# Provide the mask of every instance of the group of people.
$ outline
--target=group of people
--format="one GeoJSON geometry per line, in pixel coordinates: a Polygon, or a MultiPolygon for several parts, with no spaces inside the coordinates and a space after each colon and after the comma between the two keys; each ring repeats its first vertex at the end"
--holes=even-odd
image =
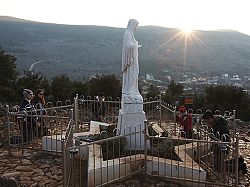
{"type": "Polygon", "coordinates": [[[34,95],[32,90],[28,89],[24,89],[23,92],[23,98],[21,102],[19,104],[19,112],[25,114],[25,116],[21,119],[20,126],[21,124],[22,138],[23,142],[30,142],[32,141],[34,137],[43,136],[46,132],[45,126],[44,128],[43,126],[43,122],[41,118],[37,117],[39,115],[46,115],[45,104],[44,89],[39,89],[35,90],[34,95]]]}
{"type": "MultiPolygon", "coordinates": [[[[219,113],[215,111],[215,115],[209,110],[207,110],[202,116],[202,118],[203,122],[207,125],[213,135],[211,138],[217,141],[228,142],[230,141],[230,133],[228,127],[228,123],[226,119],[222,116],[217,114],[219,113]]],[[[184,136],[187,138],[193,138],[193,110],[190,108],[187,110],[184,106],[180,106],[176,114],[176,122],[183,128],[184,136]]],[[[213,143],[212,148],[214,155],[214,166],[216,170],[222,170],[224,167],[224,162],[223,162],[225,157],[228,153],[228,149],[226,145],[226,144],[221,143],[223,144],[214,144],[213,143]]]]}
{"type": "MultiPolygon", "coordinates": [[[[219,115],[213,115],[213,113],[209,110],[208,110],[203,114],[202,118],[203,120],[208,126],[211,130],[211,133],[215,136],[211,137],[211,138],[217,141],[220,140],[223,142],[230,142],[230,133],[228,127],[228,123],[226,119],[223,116],[219,115]]],[[[225,167],[225,161],[224,163],[225,157],[228,154],[229,150],[226,144],[213,144],[212,147],[213,152],[214,156],[214,166],[216,170],[223,171],[225,167]]]]}
{"type": "MultiPolygon", "coordinates": [[[[209,127],[212,131],[213,134],[219,139],[223,141],[229,141],[229,136],[228,123],[226,119],[223,116],[219,115],[218,115],[217,111],[215,111],[215,115],[209,110],[208,110],[203,114],[202,118],[203,122],[205,122],[209,127]]],[[[176,111],[176,121],[181,127],[185,133],[185,137],[188,138],[192,138],[193,132],[193,110],[190,108],[187,110],[185,106],[180,106],[178,109],[177,113],[176,111]]]]}

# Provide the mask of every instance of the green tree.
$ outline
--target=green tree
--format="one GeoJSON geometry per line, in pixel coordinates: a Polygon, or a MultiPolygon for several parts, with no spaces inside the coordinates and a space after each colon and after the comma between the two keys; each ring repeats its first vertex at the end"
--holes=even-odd
{"type": "Polygon", "coordinates": [[[150,86],[146,95],[145,96],[146,98],[150,98],[150,97],[154,98],[160,95],[160,90],[157,86],[153,85],[150,85],[150,86]]]}
{"type": "Polygon", "coordinates": [[[84,83],[80,81],[73,81],[73,95],[75,96],[77,93],[79,96],[84,95],[84,96],[87,95],[87,85],[84,83]]]}
{"type": "Polygon", "coordinates": [[[193,110],[196,111],[199,109],[203,109],[205,104],[206,99],[205,94],[201,94],[197,95],[199,94],[194,94],[193,101],[193,110]]]}
{"type": "Polygon", "coordinates": [[[7,54],[2,50],[0,48],[0,99],[1,97],[0,102],[8,102],[13,101],[13,100],[15,96],[14,86],[17,75],[16,68],[16,62],[15,64],[16,59],[13,55],[7,54]]]}
{"type": "Polygon", "coordinates": [[[183,93],[183,88],[184,88],[182,84],[174,82],[174,80],[169,84],[168,88],[165,93],[162,97],[163,101],[164,101],[170,104],[175,105],[176,98],[181,94],[183,93]]]}
{"type": "Polygon", "coordinates": [[[212,87],[214,86],[210,86],[205,89],[206,95],[206,107],[212,110],[220,110],[221,112],[226,110],[231,111],[236,110],[236,113],[238,117],[245,120],[249,120],[250,119],[249,115],[250,107],[250,100],[247,94],[240,88],[229,86],[220,86],[212,87]]]}
{"type": "Polygon", "coordinates": [[[55,101],[61,101],[72,100],[74,96],[74,88],[73,81],[71,81],[67,75],[59,75],[55,77],[54,77],[51,82],[51,95],[54,96],[50,98],[54,100],[55,101]]]}
{"type": "Polygon", "coordinates": [[[97,75],[89,80],[88,82],[87,80],[88,91],[89,95],[93,96],[98,95],[102,92],[107,96],[118,97],[122,96],[121,95],[121,81],[113,74],[111,75],[97,75]]]}
{"type": "Polygon", "coordinates": [[[18,100],[20,100],[22,96],[22,93],[23,89],[27,88],[33,90],[31,91],[35,91],[37,89],[41,89],[45,90],[46,94],[46,95],[50,94],[50,87],[49,82],[41,73],[27,72],[26,72],[24,76],[19,77],[16,82],[16,89],[15,89],[17,94],[18,94],[16,98],[18,100]]]}

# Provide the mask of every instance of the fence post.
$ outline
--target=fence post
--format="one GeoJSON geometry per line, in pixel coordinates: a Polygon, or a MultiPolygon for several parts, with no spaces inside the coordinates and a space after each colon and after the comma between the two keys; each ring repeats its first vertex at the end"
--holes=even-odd
{"type": "Polygon", "coordinates": [[[173,109],[174,109],[173,115],[174,113],[174,134],[176,137],[176,106],[175,105],[173,109]]]}
{"type": "Polygon", "coordinates": [[[236,135],[235,150],[235,158],[236,156],[235,165],[235,187],[238,187],[238,176],[239,178],[238,173],[238,166],[239,162],[238,164],[239,152],[239,134],[237,131],[236,135]]]}
{"type": "Polygon", "coordinates": [[[235,120],[236,110],[233,110],[233,140],[235,140],[235,135],[236,131],[235,127],[236,128],[235,120]]]}
{"type": "Polygon", "coordinates": [[[76,97],[74,99],[74,115],[75,127],[75,131],[73,132],[78,132],[79,128],[78,121],[79,111],[79,109],[78,105],[79,107],[78,102],[78,94],[76,94],[76,97]]]}
{"type": "Polygon", "coordinates": [[[144,122],[144,173],[145,183],[147,179],[147,141],[148,137],[147,126],[148,124],[146,119],[144,122]]]}
{"type": "Polygon", "coordinates": [[[72,165],[71,167],[72,169],[69,176],[69,179],[73,179],[71,181],[73,180],[72,184],[70,184],[74,186],[73,187],[77,186],[76,185],[76,183],[75,172],[76,174],[75,169],[75,155],[78,154],[78,149],[74,148],[75,149],[71,149],[70,152],[70,158],[72,165]]]}
{"type": "Polygon", "coordinates": [[[63,166],[63,187],[64,187],[68,186],[66,185],[67,177],[67,162],[66,164],[67,160],[66,162],[65,147],[65,138],[62,138],[62,152],[63,166]]]}
{"type": "Polygon", "coordinates": [[[160,109],[159,113],[160,121],[159,120],[159,125],[161,128],[162,118],[162,104],[161,93],[159,96],[159,111],[160,109]]]}
{"type": "Polygon", "coordinates": [[[11,148],[10,144],[11,146],[10,137],[10,127],[9,112],[9,105],[6,105],[6,110],[7,114],[6,115],[7,119],[8,133],[8,154],[11,155],[11,148]]]}

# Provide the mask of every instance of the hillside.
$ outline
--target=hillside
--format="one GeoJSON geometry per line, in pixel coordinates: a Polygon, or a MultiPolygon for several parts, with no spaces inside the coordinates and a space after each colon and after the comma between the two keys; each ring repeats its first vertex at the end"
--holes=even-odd
{"type": "MultiPolygon", "coordinates": [[[[40,23],[0,16],[0,48],[4,49],[7,53],[13,53],[17,58],[17,67],[20,72],[27,71],[33,63],[38,62],[32,67],[37,71],[39,71],[50,77],[58,74],[65,73],[74,78],[81,79],[95,73],[106,74],[111,73],[120,74],[121,70],[121,58],[122,40],[124,32],[124,28],[117,28],[98,26],[78,26],[40,23]]],[[[165,71],[206,71],[236,73],[246,73],[250,71],[250,36],[234,31],[196,31],[185,40],[185,36],[176,29],[152,26],[139,27],[136,33],[136,38],[142,46],[139,51],[140,70],[142,74],[148,73],[161,74],[165,71]]]]}

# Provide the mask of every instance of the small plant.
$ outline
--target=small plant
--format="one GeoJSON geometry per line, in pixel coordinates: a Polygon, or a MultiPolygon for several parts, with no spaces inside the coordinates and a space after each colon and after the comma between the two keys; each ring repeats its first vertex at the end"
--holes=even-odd
{"type": "Polygon", "coordinates": [[[175,149],[175,143],[174,145],[173,141],[166,139],[163,140],[157,139],[153,140],[151,140],[151,148],[152,149],[148,150],[148,155],[160,157],[164,158],[169,159],[180,161],[181,161],[180,159],[175,152],[174,147],[175,149]]]}
{"type": "Polygon", "coordinates": [[[103,160],[108,160],[118,158],[124,155],[125,153],[125,146],[127,143],[126,137],[120,137],[113,140],[110,140],[106,142],[101,143],[102,150],[103,160]]]}
{"type": "Polygon", "coordinates": [[[95,135],[94,137],[94,141],[96,141],[114,137],[114,139],[105,141],[105,142],[100,143],[102,150],[103,160],[108,160],[118,158],[125,155],[125,147],[127,143],[127,141],[126,137],[116,137],[115,134],[116,136],[115,126],[111,125],[107,127],[101,127],[102,132],[105,131],[105,133],[101,133],[100,135],[95,135]]]}
{"type": "Polygon", "coordinates": [[[156,133],[151,124],[149,125],[148,126],[148,132],[150,136],[154,136],[158,135],[157,132],[156,133]]]}

